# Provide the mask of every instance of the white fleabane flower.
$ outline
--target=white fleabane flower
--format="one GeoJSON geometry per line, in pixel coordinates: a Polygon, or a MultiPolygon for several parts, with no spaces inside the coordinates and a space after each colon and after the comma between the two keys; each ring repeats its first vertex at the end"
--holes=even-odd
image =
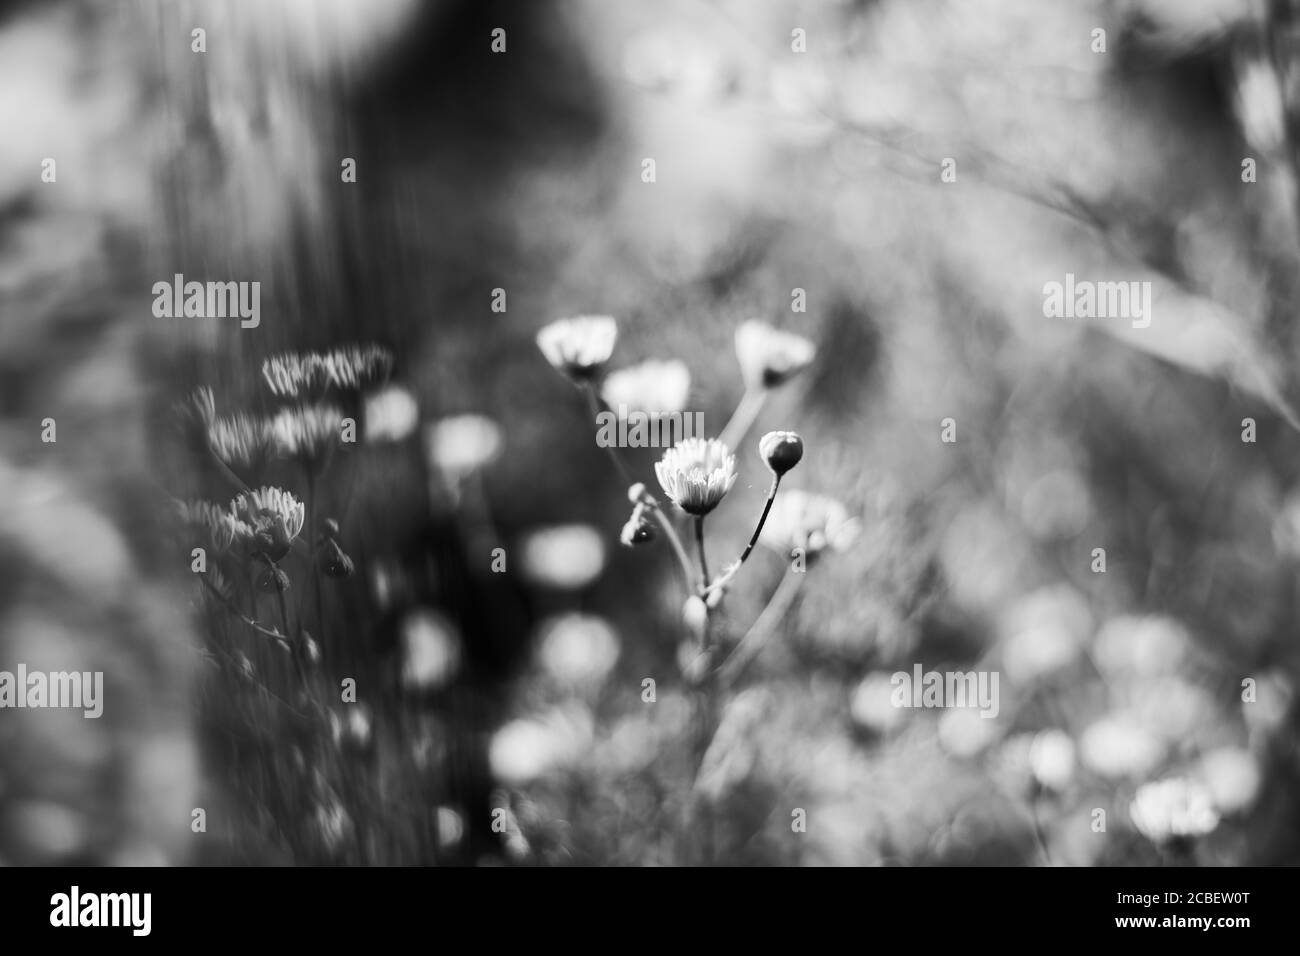
{"type": "Polygon", "coordinates": [[[480,415],[466,414],[438,420],[425,428],[424,437],[429,464],[450,477],[458,479],[485,466],[495,459],[502,446],[501,429],[493,420],[480,415]]]}
{"type": "Polygon", "coordinates": [[[593,379],[611,356],[617,336],[617,323],[610,316],[580,316],[553,321],[538,332],[536,339],[538,347],[550,364],[577,383],[593,379]]]}
{"type": "Polygon", "coordinates": [[[1174,777],[1159,781],[1149,782],[1139,787],[1130,807],[1130,817],[1139,831],[1153,842],[1160,843],[1179,838],[1192,838],[1206,835],[1218,826],[1220,819],[1209,790],[1201,784],[1186,778],[1174,777]]]}
{"type": "Polygon", "coordinates": [[[250,528],[253,534],[251,545],[277,562],[289,552],[292,541],[301,533],[305,520],[305,504],[290,493],[274,487],[264,487],[238,495],[231,504],[231,511],[239,521],[238,527],[250,528]]]}
{"type": "Polygon", "coordinates": [[[788,557],[795,548],[803,549],[810,557],[825,550],[842,551],[851,546],[860,534],[861,524],[859,520],[850,516],[844,505],[830,497],[798,489],[789,489],[781,492],[775,499],[760,537],[760,542],[784,557],[788,557]]]}
{"type": "Polygon", "coordinates": [[[617,412],[622,405],[629,411],[641,412],[652,416],[679,413],[685,408],[688,400],[691,380],[689,371],[684,363],[678,360],[649,360],[639,364],[610,373],[602,384],[602,396],[606,404],[617,412]]]}
{"type": "Polygon", "coordinates": [[[815,357],[816,349],[811,341],[797,334],[781,330],[757,319],[742,322],[735,332],[735,349],[746,387],[750,389],[765,389],[779,386],[807,367],[815,357]]]}
{"type": "Polygon", "coordinates": [[[665,452],[661,460],[655,464],[655,472],[661,486],[670,499],[686,512],[694,516],[703,516],[712,511],[736,482],[735,458],[726,445],[716,439],[692,438],[683,440],[665,452]]]}

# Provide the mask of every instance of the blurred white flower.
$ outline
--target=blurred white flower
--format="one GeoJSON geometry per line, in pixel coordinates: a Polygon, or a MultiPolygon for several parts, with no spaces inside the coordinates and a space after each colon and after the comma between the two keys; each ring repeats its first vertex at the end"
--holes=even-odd
{"type": "Polygon", "coordinates": [[[316,806],[314,818],[318,832],[324,845],[332,852],[337,852],[351,836],[353,828],[352,820],[343,805],[334,798],[316,806]]]}
{"type": "Polygon", "coordinates": [[[741,323],[735,334],[735,349],[746,387],[751,389],[772,388],[781,385],[809,365],[815,356],[816,349],[811,341],[794,333],[778,329],[760,320],[752,319],[741,323]]]}
{"type": "Polygon", "coordinates": [[[329,717],[332,739],[336,746],[349,744],[364,748],[370,742],[372,730],[372,722],[368,707],[361,703],[347,704],[341,717],[337,711],[331,711],[329,717]]]}
{"type": "Polygon", "coordinates": [[[501,430],[493,420],[483,416],[470,414],[445,418],[430,424],[425,430],[425,441],[429,464],[453,480],[457,480],[491,463],[499,454],[502,444],[501,430]]]}
{"type": "Polygon", "coordinates": [[[445,806],[436,808],[436,825],[439,845],[444,849],[453,847],[461,841],[464,831],[464,826],[462,818],[454,809],[445,806]]]}
{"type": "Polygon", "coordinates": [[[594,581],[604,569],[606,556],[604,539],[593,527],[582,524],[551,526],[532,532],[524,539],[521,550],[521,568],[526,578],[535,584],[560,590],[580,590],[594,581]]]}
{"type": "Polygon", "coordinates": [[[537,716],[517,719],[503,726],[494,735],[488,747],[489,766],[495,778],[506,785],[521,786],[578,759],[592,746],[594,725],[590,712],[584,707],[571,702],[563,707],[558,707],[537,716]]]}
{"type": "Polygon", "coordinates": [[[319,395],[330,389],[357,391],[386,380],[392,368],[393,354],[385,348],[371,345],[345,347],[322,353],[286,353],[269,357],[262,363],[263,378],[271,392],[277,396],[288,397],[319,395]]]}
{"type": "Polygon", "coordinates": [[[1082,595],[1068,585],[1056,585],[1041,588],[1014,602],[998,622],[998,632],[1003,654],[1003,666],[1009,679],[1017,683],[1026,684],[1052,676],[1071,665],[1079,658],[1092,627],[1092,615],[1082,595]]]}
{"type": "Polygon", "coordinates": [[[391,386],[366,397],[365,405],[365,439],[369,442],[398,442],[405,439],[414,432],[419,420],[419,409],[414,397],[408,389],[398,386],[391,386]]]}
{"type": "Polygon", "coordinates": [[[1130,807],[1130,816],[1138,831],[1154,842],[1161,843],[1175,838],[1204,836],[1219,826],[1220,818],[1212,803],[1210,792],[1197,782],[1179,776],[1159,781],[1146,783],[1139,787],[1130,807]]]}
{"type": "Polygon", "coordinates": [[[872,672],[862,680],[854,692],[850,707],[850,714],[855,723],[867,730],[877,733],[887,733],[901,724],[909,713],[905,708],[895,707],[891,699],[894,688],[890,672],[872,672]]]}
{"type": "Polygon", "coordinates": [[[1260,768],[1254,756],[1243,748],[1229,746],[1215,749],[1204,754],[1200,760],[1197,777],[1206,784],[1217,809],[1224,814],[1243,812],[1253,804],[1258,795],[1262,780],[1260,768]]]}
{"type": "Polygon", "coordinates": [[[1058,729],[1049,729],[1041,732],[1034,737],[1029,753],[1030,768],[1035,778],[1044,788],[1057,791],[1064,791],[1073,780],[1075,772],[1075,744],[1067,733],[1058,729]]]}
{"type": "Polygon", "coordinates": [[[605,618],[579,613],[569,613],[546,619],[539,627],[538,659],[544,670],[563,686],[581,689],[593,689],[602,683],[616,663],[620,650],[619,639],[605,618]]]}
{"type": "Polygon", "coordinates": [[[1254,679],[1254,699],[1248,702],[1243,700],[1241,706],[1243,718],[1252,732],[1267,735],[1280,731],[1285,727],[1294,692],[1291,680],[1283,672],[1265,672],[1254,679]]]}
{"type": "Polygon", "coordinates": [[[1109,619],[1097,634],[1093,652],[1098,668],[1109,677],[1129,677],[1148,678],[1175,673],[1182,667],[1190,652],[1191,640],[1185,627],[1175,619],[1159,615],[1124,615],[1109,619]]]}
{"type": "Polygon", "coordinates": [[[343,414],[337,407],[324,405],[303,405],[295,407],[286,407],[279,410],[268,425],[273,445],[278,454],[309,462],[317,461],[342,439],[343,414]]]}
{"type": "Polygon", "coordinates": [[[976,756],[996,741],[1000,734],[999,720],[985,718],[977,707],[951,707],[945,709],[939,720],[937,731],[940,744],[954,757],[967,758],[976,756]]]}
{"type": "Polygon", "coordinates": [[[1277,73],[1266,55],[1256,51],[1235,58],[1234,69],[1236,81],[1234,92],[1234,108],[1243,133],[1248,143],[1255,149],[1269,155],[1276,155],[1286,140],[1285,128],[1286,116],[1282,90],[1277,73]]]}
{"type": "Polygon", "coordinates": [[[604,380],[600,391],[605,403],[617,412],[622,405],[629,411],[641,412],[651,416],[672,414],[682,412],[688,402],[691,378],[685,363],[675,360],[651,360],[612,372],[604,380]]]}
{"type": "Polygon", "coordinates": [[[798,489],[789,489],[780,491],[775,499],[760,537],[760,542],[787,559],[795,548],[802,548],[808,558],[825,550],[844,551],[856,541],[861,531],[861,522],[856,518],[852,518],[843,504],[830,497],[798,489]]]}
{"type": "Polygon", "coordinates": [[[655,29],[639,32],[628,41],[623,52],[622,62],[624,74],[631,83],[651,91],[697,100],[706,100],[720,96],[729,90],[733,81],[732,73],[716,50],[701,42],[693,31],[681,29],[655,29]]]}
{"type": "Polygon", "coordinates": [[[1158,739],[1130,716],[1111,714],[1088,726],[1080,737],[1079,748],[1082,762],[1100,775],[1110,779],[1141,777],[1153,769],[1164,756],[1164,747],[1158,739]]]}
{"type": "Polygon", "coordinates": [[[540,330],[536,339],[538,347],[550,364],[576,382],[583,382],[594,378],[611,356],[617,337],[617,324],[611,316],[580,316],[556,320],[540,330]]]}
{"type": "Polygon", "coordinates": [[[430,609],[424,608],[410,611],[401,622],[402,684],[409,688],[419,690],[435,689],[444,686],[454,678],[459,668],[461,657],[461,641],[456,629],[444,616],[430,609]]]}

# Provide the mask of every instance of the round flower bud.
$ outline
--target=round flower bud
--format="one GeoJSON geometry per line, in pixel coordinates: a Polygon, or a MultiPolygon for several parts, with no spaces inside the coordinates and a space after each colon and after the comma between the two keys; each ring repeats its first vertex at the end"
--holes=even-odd
{"type": "Polygon", "coordinates": [[[639,481],[628,487],[627,493],[628,501],[633,504],[638,504],[646,493],[646,486],[639,481]]]}
{"type": "Polygon", "coordinates": [[[620,536],[621,543],[625,546],[633,546],[651,541],[654,537],[654,527],[642,516],[633,516],[623,526],[620,536]]]}
{"type": "Polygon", "coordinates": [[[257,584],[258,588],[265,592],[282,592],[288,590],[290,586],[290,580],[286,572],[278,567],[269,567],[264,569],[258,577],[257,584]]]}
{"type": "Polygon", "coordinates": [[[771,471],[780,478],[799,463],[803,455],[803,441],[797,433],[786,431],[775,431],[764,434],[759,444],[760,454],[771,471]]]}

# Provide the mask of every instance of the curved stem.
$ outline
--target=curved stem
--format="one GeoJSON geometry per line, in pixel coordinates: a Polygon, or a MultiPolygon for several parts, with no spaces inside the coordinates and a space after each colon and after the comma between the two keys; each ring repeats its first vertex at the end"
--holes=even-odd
{"type": "Polygon", "coordinates": [[[743,441],[766,401],[767,391],[760,389],[746,389],[741,399],[719,438],[721,442],[734,451],[739,443],[743,441]]]}
{"type": "Polygon", "coordinates": [[[729,567],[727,571],[711,584],[706,581],[703,594],[705,596],[725,586],[736,574],[752,552],[760,536],[779,488],[780,476],[774,474],[773,480],[768,493],[763,510],[748,543],[737,561],[729,567]]]}
{"type": "Polygon", "coordinates": [[[732,684],[743,670],[759,653],[773,629],[789,608],[805,575],[799,572],[788,571],[752,626],[736,645],[719,670],[720,681],[724,686],[732,684]]]}

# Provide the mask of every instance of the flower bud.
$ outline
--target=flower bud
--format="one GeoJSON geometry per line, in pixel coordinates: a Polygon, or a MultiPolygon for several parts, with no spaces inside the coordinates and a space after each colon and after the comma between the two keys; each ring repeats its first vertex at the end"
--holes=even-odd
{"type": "Polygon", "coordinates": [[[286,572],[278,567],[268,567],[263,570],[259,576],[257,582],[258,588],[265,592],[282,592],[288,590],[290,586],[290,580],[286,572]]]}
{"type": "Polygon", "coordinates": [[[317,553],[316,559],[318,568],[327,576],[333,578],[344,578],[350,576],[354,570],[354,564],[352,560],[341,548],[336,541],[331,538],[324,542],[317,553]]]}
{"type": "Polygon", "coordinates": [[[769,469],[778,477],[782,476],[798,464],[803,455],[803,441],[797,433],[786,431],[774,431],[764,435],[760,441],[759,450],[769,469]]]}
{"type": "Polygon", "coordinates": [[[708,608],[704,600],[697,596],[693,595],[686,600],[683,609],[683,622],[688,632],[699,642],[703,642],[707,628],[708,616],[708,608]]]}
{"type": "Polygon", "coordinates": [[[629,503],[638,504],[644,496],[646,492],[646,487],[644,483],[638,482],[628,487],[627,495],[629,503]]]}
{"type": "Polygon", "coordinates": [[[654,528],[642,515],[634,515],[623,526],[620,536],[621,543],[625,546],[633,546],[651,541],[654,537],[654,528]]]}

